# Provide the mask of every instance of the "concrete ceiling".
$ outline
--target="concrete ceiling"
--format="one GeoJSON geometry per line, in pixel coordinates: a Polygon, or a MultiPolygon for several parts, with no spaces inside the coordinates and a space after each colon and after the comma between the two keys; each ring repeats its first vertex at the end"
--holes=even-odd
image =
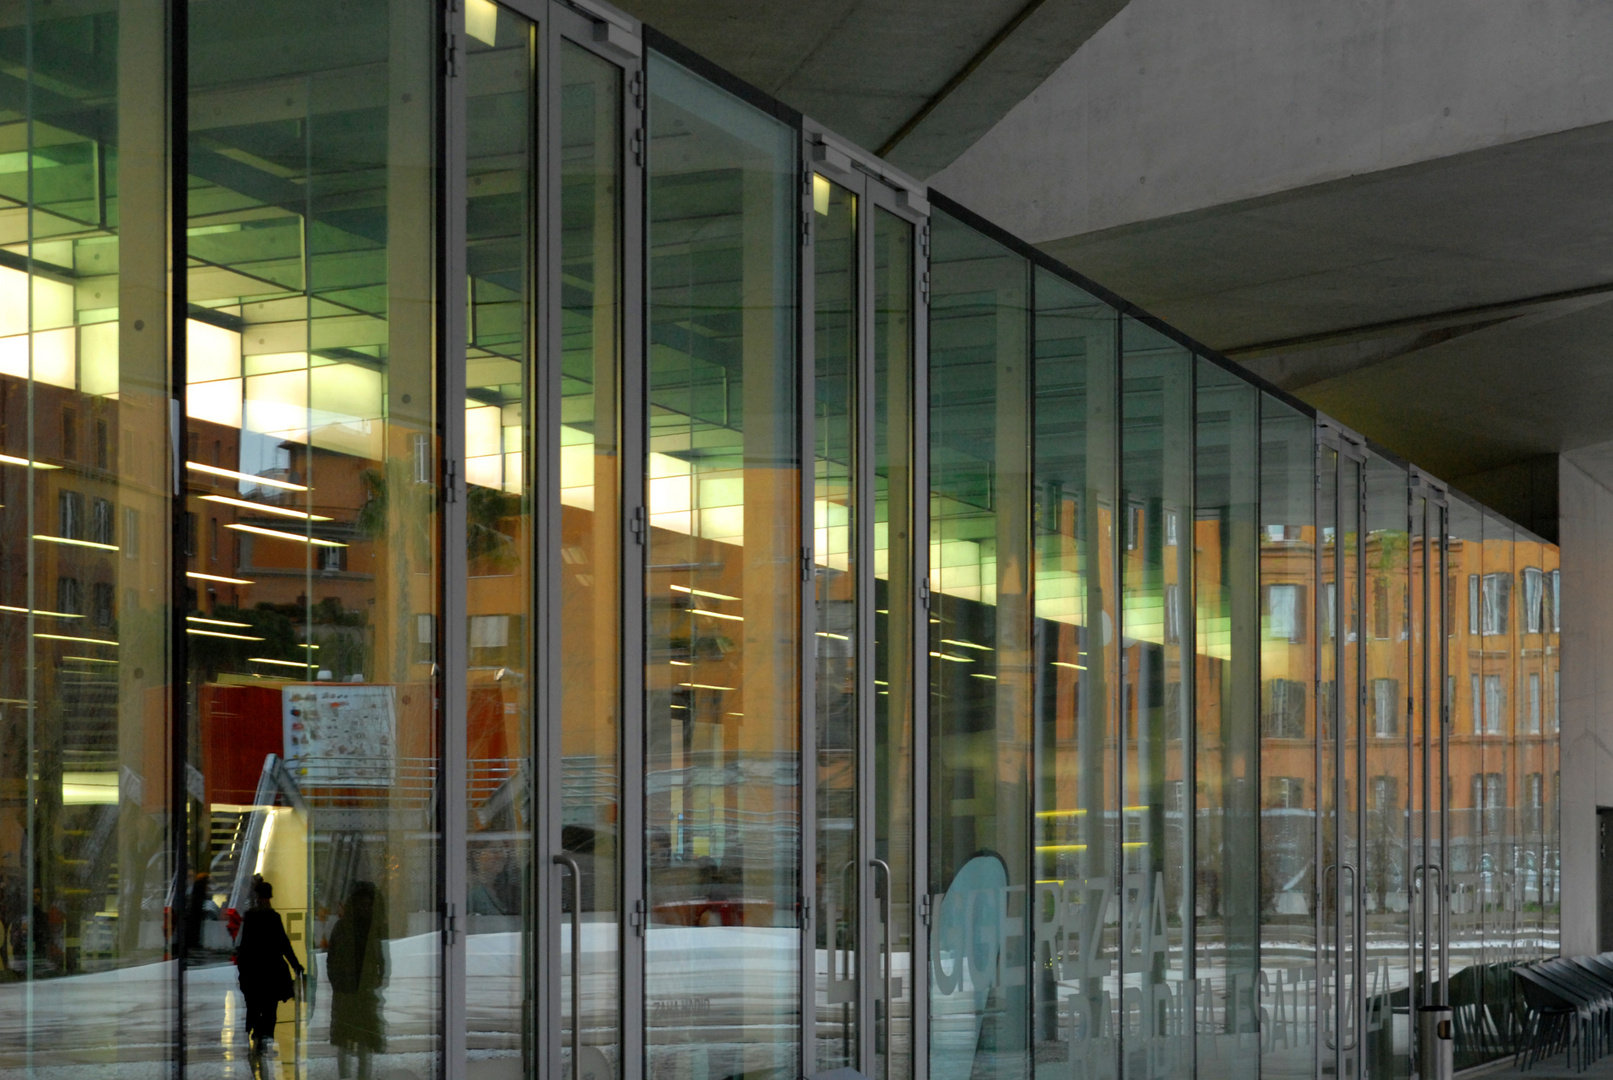
{"type": "Polygon", "coordinates": [[[820,3],[777,0],[617,0],[624,10],[859,145],[882,153],[889,161],[922,179],[950,163],[1053,72],[1122,7],[1128,0],[826,0],[820,3]]]}
{"type": "Polygon", "coordinates": [[[1613,174],[1613,124],[1602,124],[1105,231],[1042,242],[1052,254],[1392,450],[1450,480],[1613,439],[1613,205],[1606,178],[1613,174]]]}

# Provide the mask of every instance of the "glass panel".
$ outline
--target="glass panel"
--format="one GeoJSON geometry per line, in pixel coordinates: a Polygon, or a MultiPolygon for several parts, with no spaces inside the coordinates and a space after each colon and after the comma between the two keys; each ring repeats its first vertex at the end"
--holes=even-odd
{"type": "Polygon", "coordinates": [[[1366,462],[1367,510],[1363,572],[1366,614],[1362,644],[1366,671],[1366,715],[1361,719],[1365,737],[1365,821],[1360,864],[1364,901],[1366,1014],[1362,1037],[1363,1073],[1381,1080],[1408,1075],[1411,1039],[1410,1014],[1393,1006],[1408,999],[1411,942],[1409,817],[1410,761],[1407,700],[1411,690],[1409,663],[1409,549],[1407,529],[1408,479],[1404,469],[1374,455],[1366,462]]]}
{"type": "Polygon", "coordinates": [[[646,786],[649,928],[647,941],[648,1067],[652,1080],[702,1080],[799,1067],[798,813],[801,532],[794,309],[798,179],[796,132],[658,56],[650,57],[649,288],[649,502],[646,786]]]}
{"type": "Polygon", "coordinates": [[[469,98],[467,244],[470,308],[466,373],[467,429],[468,698],[467,977],[468,1050],[488,1078],[525,1076],[525,1062],[537,1052],[526,1011],[535,992],[526,942],[531,931],[533,677],[531,642],[537,577],[533,563],[530,394],[534,361],[532,326],[536,109],[535,25],[503,9],[496,9],[490,25],[468,39],[467,90],[469,98]]]}
{"type": "Polygon", "coordinates": [[[1540,899],[1542,910],[1540,949],[1543,956],[1554,956],[1560,952],[1560,742],[1560,587],[1561,573],[1559,548],[1551,543],[1542,546],[1542,570],[1546,580],[1546,610],[1542,632],[1541,678],[1544,697],[1539,767],[1544,790],[1541,828],[1540,899]]]}
{"type": "Polygon", "coordinates": [[[565,888],[571,914],[582,911],[581,995],[570,979],[571,928],[557,924],[548,931],[556,959],[563,964],[561,1009],[566,1033],[563,1064],[581,1047],[581,1075],[607,1080],[618,1070],[620,859],[617,837],[621,765],[621,480],[619,420],[623,407],[619,387],[622,352],[622,70],[570,42],[560,42],[560,311],[559,432],[545,434],[546,452],[559,458],[560,496],[559,579],[560,637],[560,848],[581,870],[581,881],[565,888]]]}
{"type": "Polygon", "coordinates": [[[1107,929],[1117,912],[1117,855],[1113,808],[1119,796],[1117,722],[1120,650],[1116,646],[1115,530],[1117,319],[1112,310],[1051,273],[1036,272],[1034,527],[1036,685],[1033,938],[1035,1073],[1039,1080],[1105,1080],[1116,1075],[1118,1060],[1116,1029],[1121,999],[1116,939],[1107,929]]]}
{"type": "Polygon", "coordinates": [[[1483,902],[1480,895],[1482,766],[1478,732],[1482,723],[1481,659],[1484,646],[1480,629],[1478,581],[1483,572],[1482,519],[1476,508],[1453,496],[1448,513],[1449,540],[1446,554],[1447,634],[1447,695],[1451,703],[1448,743],[1447,789],[1449,845],[1446,854],[1449,900],[1449,999],[1455,1014],[1457,1068],[1479,1064],[1494,1055],[1493,1040],[1482,1012],[1482,984],[1483,902]]]}
{"type": "Polygon", "coordinates": [[[198,524],[189,557],[191,686],[201,801],[190,838],[223,934],[190,976],[187,1021],[192,1061],[240,1060],[248,1054],[245,1027],[276,1037],[269,1056],[289,1070],[329,1044],[367,1070],[433,1070],[440,1037],[438,794],[438,484],[433,303],[435,280],[432,55],[438,32],[429,12],[409,3],[332,6],[283,0],[247,7],[190,7],[188,510],[198,524]],[[274,985],[286,969],[275,944],[283,921],[291,952],[313,973],[308,993],[277,1003],[274,985]],[[274,884],[273,907],[254,897],[254,872],[274,884]],[[229,932],[240,917],[237,969],[229,965],[229,932]]]}
{"type": "Polygon", "coordinates": [[[1481,960],[1484,969],[1482,997],[1487,1018],[1496,1028],[1498,1054],[1512,1052],[1514,992],[1508,967],[1519,960],[1519,897],[1518,852],[1514,792],[1516,780],[1515,714],[1518,698],[1516,657],[1523,615],[1517,582],[1514,527],[1488,511],[1483,516],[1483,576],[1481,580],[1482,680],[1482,732],[1478,740],[1482,782],[1475,787],[1480,808],[1481,854],[1477,870],[1483,922],[1481,960]]]}
{"type": "MultiPolygon", "coordinates": [[[[1188,806],[1208,811],[1202,795],[1190,802],[1187,789],[1193,704],[1191,635],[1193,546],[1201,542],[1193,515],[1193,358],[1187,350],[1130,318],[1123,321],[1120,532],[1121,612],[1120,732],[1122,761],[1118,875],[1121,886],[1119,959],[1122,976],[1119,1035],[1125,1052],[1122,1075],[1134,1080],[1193,1070],[1192,996],[1187,990],[1192,921],[1188,806]],[[1172,780],[1182,778],[1181,803],[1173,802],[1172,780]]],[[[1203,986],[1204,1027],[1227,1023],[1230,1000],[1213,996],[1203,986]]],[[[1205,917],[1219,923],[1223,914],[1215,883],[1206,889],[1205,917]]]]}
{"type": "MultiPolygon", "coordinates": [[[[1261,397],[1260,605],[1261,654],[1260,753],[1261,796],[1260,845],[1262,1077],[1283,1080],[1314,1077],[1318,1050],[1317,915],[1314,903],[1320,875],[1316,849],[1317,820],[1315,662],[1318,641],[1316,571],[1317,548],[1314,422],[1277,399],[1261,397]]],[[[1320,640],[1331,643],[1324,625],[1320,640]]]]}
{"type": "Polygon", "coordinates": [[[1030,680],[1027,550],[1029,455],[1027,355],[1029,268],[1026,261],[942,213],[932,217],[930,392],[931,573],[933,596],[930,627],[931,837],[929,892],[934,896],[931,941],[931,1075],[939,1080],[1009,1080],[1029,1073],[1026,916],[1030,680]]]}
{"type": "Polygon", "coordinates": [[[1337,1073],[1337,1049],[1340,1040],[1339,991],[1340,906],[1339,898],[1339,752],[1337,715],[1340,704],[1338,682],[1340,625],[1338,599],[1339,546],[1337,533],[1339,453],[1326,446],[1317,449],[1316,506],[1319,555],[1317,562],[1318,588],[1315,604],[1317,681],[1316,724],[1318,839],[1320,846],[1317,920],[1319,931],[1318,1027],[1322,1037],[1318,1054],[1321,1070],[1337,1073]]]}
{"type": "Polygon", "coordinates": [[[1194,549],[1196,624],[1196,777],[1198,817],[1193,856],[1198,890],[1194,936],[1198,1026],[1199,1078],[1241,1076],[1260,1049],[1256,952],[1260,903],[1260,879],[1247,871],[1258,860],[1257,781],[1259,666],[1259,554],[1256,537],[1260,450],[1260,394],[1254,387],[1206,360],[1198,360],[1194,549]]]}
{"type": "Polygon", "coordinates": [[[1344,924],[1336,949],[1339,966],[1341,1077],[1359,1076],[1363,1039],[1362,986],[1360,980],[1365,966],[1360,952],[1363,930],[1360,899],[1363,895],[1361,833],[1363,747],[1360,686],[1362,668],[1361,637],[1362,573],[1360,540],[1363,468],[1361,462],[1341,454],[1338,473],[1339,499],[1338,534],[1339,572],[1337,598],[1340,640],[1336,718],[1341,788],[1337,809],[1340,904],[1344,924]]]}
{"type": "MultiPolygon", "coordinates": [[[[173,767],[167,706],[174,679],[170,645],[172,475],[169,454],[168,298],[160,286],[168,271],[168,179],[165,169],[167,44],[160,10],[96,5],[9,5],[0,38],[6,90],[0,118],[0,403],[0,837],[0,1073],[100,1076],[173,1072],[177,1021],[170,951],[200,955],[211,902],[206,889],[173,880],[173,767]],[[177,902],[189,916],[184,942],[170,941],[164,915],[177,902]]],[[[179,780],[194,794],[202,778],[187,771],[179,780]]],[[[208,932],[208,945],[223,949],[229,940],[208,932]]]]}
{"type": "Polygon", "coordinates": [[[1546,578],[1542,567],[1546,545],[1519,529],[1513,553],[1516,570],[1516,596],[1521,604],[1513,638],[1516,694],[1512,738],[1514,761],[1513,793],[1515,844],[1511,862],[1518,913],[1517,962],[1529,963],[1542,959],[1545,783],[1544,754],[1545,631],[1549,629],[1546,607],[1546,578]]]}
{"type": "Polygon", "coordinates": [[[857,205],[854,194],[820,176],[815,176],[814,291],[815,598],[816,620],[817,943],[816,1060],[818,1071],[859,1066],[858,1002],[860,899],[865,875],[859,859],[859,760],[858,583],[866,569],[857,565],[859,525],[856,497],[858,409],[857,205]]]}
{"type": "Polygon", "coordinates": [[[887,911],[890,947],[878,1001],[889,1001],[876,1051],[880,1059],[877,1075],[903,1080],[912,1075],[914,978],[913,945],[914,847],[914,614],[917,602],[914,586],[913,368],[915,344],[914,309],[914,227],[885,210],[874,211],[873,316],[874,410],[874,519],[875,627],[874,764],[875,773],[874,852],[889,868],[887,911]]]}

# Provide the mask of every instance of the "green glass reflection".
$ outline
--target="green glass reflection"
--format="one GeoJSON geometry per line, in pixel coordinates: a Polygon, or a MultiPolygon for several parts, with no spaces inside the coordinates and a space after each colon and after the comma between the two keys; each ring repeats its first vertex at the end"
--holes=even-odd
{"type": "Polygon", "coordinates": [[[646,965],[651,997],[646,1032],[647,1069],[654,1080],[704,1080],[799,1067],[800,1025],[798,899],[801,541],[795,309],[799,179],[796,132],[659,56],[649,61],[649,207],[648,533],[645,776],[648,919],[646,965]]]}
{"type": "MultiPolygon", "coordinates": [[[[433,300],[436,287],[433,55],[438,29],[429,12],[401,1],[334,5],[278,0],[246,7],[194,4],[189,9],[188,427],[187,508],[195,524],[188,553],[192,762],[201,792],[190,829],[193,864],[209,871],[208,897],[221,913],[248,909],[254,870],[270,880],[293,947],[311,973],[308,993],[280,1004],[265,1068],[306,1069],[309,1056],[333,1046],[348,1067],[383,1073],[398,1065],[433,1070],[440,1045],[439,880],[438,767],[439,504],[433,300]]],[[[186,1036],[191,1067],[250,1062],[226,936],[215,935],[188,974],[186,1036]]]]}
{"type": "Polygon", "coordinates": [[[1029,1073],[1029,986],[1026,936],[1009,928],[1025,916],[1028,896],[1030,727],[1032,692],[1029,527],[1030,436],[1028,350],[1030,273],[1027,261],[940,212],[932,218],[930,372],[930,758],[931,1027],[930,1074],[942,1080],[1021,1077],[1029,1073]]]}
{"type": "Polygon", "coordinates": [[[1117,317],[1112,310],[1050,272],[1038,270],[1035,281],[1035,431],[1032,511],[1036,658],[1033,936],[1035,1075],[1042,1080],[1114,1077],[1118,1063],[1117,1028],[1121,999],[1117,939],[1106,931],[1118,909],[1118,838],[1112,824],[1119,795],[1119,661],[1116,575],[1117,317]]]}

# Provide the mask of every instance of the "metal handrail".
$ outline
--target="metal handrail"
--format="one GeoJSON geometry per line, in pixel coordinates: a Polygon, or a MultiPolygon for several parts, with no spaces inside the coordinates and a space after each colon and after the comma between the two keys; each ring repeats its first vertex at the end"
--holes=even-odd
{"type": "Polygon", "coordinates": [[[572,1080],[582,1080],[581,1059],[581,999],[580,960],[582,948],[581,927],[582,885],[582,872],[578,861],[569,854],[560,853],[553,856],[553,862],[568,871],[572,875],[574,889],[571,934],[572,947],[570,961],[570,973],[572,985],[572,1080]]]}

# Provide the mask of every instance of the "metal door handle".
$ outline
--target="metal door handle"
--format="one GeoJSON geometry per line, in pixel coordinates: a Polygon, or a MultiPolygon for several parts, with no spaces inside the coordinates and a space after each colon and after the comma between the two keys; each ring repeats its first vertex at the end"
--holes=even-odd
{"type": "Polygon", "coordinates": [[[892,905],[893,877],[890,867],[885,861],[876,858],[870,860],[870,864],[884,879],[883,922],[884,970],[883,986],[885,1005],[886,1049],[884,1064],[884,1080],[891,1080],[892,1040],[892,999],[891,990],[893,965],[891,915],[892,905]]]}
{"type": "MultiPolygon", "coordinates": [[[[1351,935],[1353,946],[1351,952],[1352,965],[1359,976],[1360,958],[1360,948],[1353,942],[1357,935],[1361,914],[1360,898],[1356,894],[1360,879],[1356,867],[1351,863],[1342,861],[1338,864],[1342,880],[1342,870],[1348,870],[1351,878],[1351,935]]],[[[1335,1008],[1338,1015],[1336,1023],[1342,1029],[1342,1011],[1344,1006],[1343,983],[1343,966],[1335,962],[1335,979],[1337,986],[1335,1001],[1335,1008]]],[[[1350,1031],[1350,1041],[1338,1048],[1343,1052],[1353,1051],[1357,1047],[1359,1040],[1360,1013],[1357,1009],[1350,1031]]],[[[1356,997],[1360,994],[1362,980],[1358,977],[1355,981],[1356,997]]]]}
{"type": "Polygon", "coordinates": [[[582,946],[581,931],[582,871],[576,859],[569,854],[561,853],[553,856],[553,862],[569,872],[573,880],[574,898],[571,925],[571,942],[570,973],[572,985],[572,1080],[582,1080],[581,1061],[581,1026],[580,1022],[581,1002],[580,959],[582,946]]]}

